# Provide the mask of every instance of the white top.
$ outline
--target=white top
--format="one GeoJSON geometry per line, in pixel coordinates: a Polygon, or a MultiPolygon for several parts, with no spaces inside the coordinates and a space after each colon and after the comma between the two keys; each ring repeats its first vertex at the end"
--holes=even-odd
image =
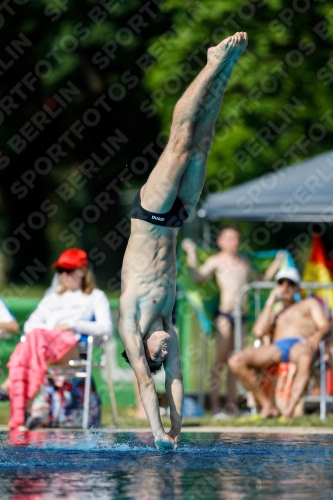
{"type": "Polygon", "coordinates": [[[112,320],[109,302],[105,293],[99,289],[95,289],[89,294],[85,294],[81,290],[71,291],[67,291],[62,294],[51,292],[42,299],[35,310],[24,324],[24,333],[26,334],[34,328],[52,329],[59,324],[67,324],[74,332],[77,339],[79,339],[81,334],[90,335],[112,334],[112,320]]]}
{"type": "Polygon", "coordinates": [[[5,323],[13,321],[15,319],[3,301],[3,300],[0,299],[0,323],[5,323]]]}
{"type": "MultiPolygon", "coordinates": [[[[3,301],[0,298],[0,323],[8,323],[14,320],[15,319],[3,301]]],[[[0,338],[8,338],[12,335],[11,334],[5,330],[0,329],[0,338]]]]}

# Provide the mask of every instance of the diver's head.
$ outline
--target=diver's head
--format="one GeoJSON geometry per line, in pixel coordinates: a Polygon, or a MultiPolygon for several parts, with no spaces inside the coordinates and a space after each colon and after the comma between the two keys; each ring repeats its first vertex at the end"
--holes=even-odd
{"type": "Polygon", "coordinates": [[[146,335],[143,340],[144,348],[146,357],[151,373],[154,374],[160,370],[165,359],[168,354],[169,350],[170,334],[163,330],[158,330],[152,331],[150,330],[146,335]]]}
{"type": "MultiPolygon", "coordinates": [[[[168,354],[169,350],[170,334],[166,332],[163,328],[163,322],[161,317],[157,317],[151,325],[143,339],[143,343],[146,359],[151,372],[153,374],[157,373],[162,367],[162,365],[168,354]]],[[[129,362],[126,352],[125,351],[121,354],[127,362],[129,362]]]]}

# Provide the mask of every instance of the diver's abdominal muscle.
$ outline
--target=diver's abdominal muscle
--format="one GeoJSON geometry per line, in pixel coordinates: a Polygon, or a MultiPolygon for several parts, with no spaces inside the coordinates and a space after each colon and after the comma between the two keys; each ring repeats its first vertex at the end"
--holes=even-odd
{"type": "Polygon", "coordinates": [[[175,266],[157,266],[153,263],[145,268],[136,268],[136,266],[133,266],[131,272],[125,276],[124,274],[123,279],[131,282],[131,286],[147,287],[150,289],[157,289],[174,287],[176,278],[176,270],[175,266]]]}
{"type": "Polygon", "coordinates": [[[134,291],[137,297],[147,297],[148,301],[157,302],[165,300],[165,294],[173,293],[175,286],[177,269],[176,264],[176,245],[175,234],[169,232],[160,235],[159,239],[152,238],[150,234],[135,231],[131,234],[125,254],[122,269],[122,289],[123,293],[130,289],[134,291]]]}
{"type": "Polygon", "coordinates": [[[171,258],[163,260],[159,260],[156,256],[145,253],[144,254],[134,255],[127,255],[122,270],[122,280],[123,284],[128,283],[131,287],[144,286],[156,288],[166,287],[169,288],[175,286],[177,268],[175,259],[171,258]]]}
{"type": "Polygon", "coordinates": [[[129,268],[133,272],[143,275],[145,274],[157,276],[164,274],[174,277],[176,272],[176,262],[175,245],[170,241],[163,245],[148,241],[148,242],[138,238],[134,238],[129,242],[124,259],[124,263],[125,268],[129,268]]]}

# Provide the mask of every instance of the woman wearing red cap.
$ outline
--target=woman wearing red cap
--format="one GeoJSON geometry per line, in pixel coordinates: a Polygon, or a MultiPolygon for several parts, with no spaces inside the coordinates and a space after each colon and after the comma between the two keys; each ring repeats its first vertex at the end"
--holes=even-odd
{"type": "Polygon", "coordinates": [[[19,343],[12,355],[8,364],[9,372],[9,393],[11,404],[11,415],[9,425],[12,430],[25,425],[26,419],[26,405],[42,385],[48,364],[67,364],[70,359],[79,359],[78,342],[82,335],[91,335],[112,334],[112,324],[111,313],[108,300],[104,292],[95,287],[93,274],[88,268],[88,257],[85,251],[73,248],[67,250],[61,254],[57,262],[53,264],[59,276],[59,285],[55,291],[50,291],[41,301],[24,325],[25,341],[19,343]]]}

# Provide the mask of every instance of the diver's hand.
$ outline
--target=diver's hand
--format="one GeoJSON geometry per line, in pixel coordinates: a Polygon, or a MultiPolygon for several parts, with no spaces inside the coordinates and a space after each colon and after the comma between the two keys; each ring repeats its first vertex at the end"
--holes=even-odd
{"type": "Polygon", "coordinates": [[[176,431],[174,427],[171,427],[170,431],[167,434],[174,439],[177,438],[178,440],[180,432],[181,431],[176,431]]]}
{"type": "Polygon", "coordinates": [[[155,438],[155,444],[158,449],[177,449],[178,444],[176,440],[172,438],[169,434],[165,433],[155,438]]]}
{"type": "Polygon", "coordinates": [[[175,444],[175,449],[177,449],[178,445],[179,436],[180,432],[175,431],[172,427],[169,432],[167,434],[174,440],[175,444]]]}

